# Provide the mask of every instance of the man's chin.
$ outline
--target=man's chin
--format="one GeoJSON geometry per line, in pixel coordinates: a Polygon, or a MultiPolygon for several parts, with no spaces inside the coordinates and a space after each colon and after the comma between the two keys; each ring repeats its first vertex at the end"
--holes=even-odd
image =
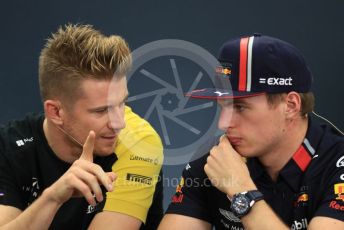
{"type": "Polygon", "coordinates": [[[107,148],[103,148],[95,149],[94,154],[97,156],[103,157],[108,156],[114,153],[114,151],[113,147],[109,147],[107,148]]]}
{"type": "Polygon", "coordinates": [[[247,153],[243,147],[239,146],[233,146],[233,148],[240,156],[246,158],[247,156],[248,158],[250,154],[247,153]]]}

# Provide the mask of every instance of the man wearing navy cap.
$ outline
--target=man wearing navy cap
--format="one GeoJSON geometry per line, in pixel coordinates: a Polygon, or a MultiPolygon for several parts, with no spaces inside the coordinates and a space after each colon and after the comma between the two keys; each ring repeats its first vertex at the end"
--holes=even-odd
{"type": "Polygon", "coordinates": [[[186,94],[192,98],[216,99],[221,108],[221,112],[218,125],[225,133],[221,138],[215,138],[210,147],[204,147],[198,151],[197,156],[185,168],[179,185],[159,229],[209,229],[213,226],[217,229],[230,229],[234,230],[251,229],[312,229],[344,229],[344,139],[341,132],[317,116],[313,116],[314,97],[311,91],[312,76],[301,53],[293,45],[275,38],[254,34],[253,36],[230,40],[221,47],[219,58],[221,66],[216,69],[215,88],[200,89],[186,94]]]}

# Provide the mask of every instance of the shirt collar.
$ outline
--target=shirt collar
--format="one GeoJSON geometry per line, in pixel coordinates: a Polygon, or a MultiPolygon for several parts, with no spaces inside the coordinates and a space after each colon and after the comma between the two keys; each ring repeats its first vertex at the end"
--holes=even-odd
{"type": "MultiPolygon", "coordinates": [[[[324,131],[320,126],[315,123],[310,116],[308,119],[308,126],[305,138],[304,138],[303,142],[298,149],[293,155],[292,157],[282,169],[279,175],[279,180],[282,179],[296,192],[298,192],[301,180],[305,171],[306,171],[311,162],[314,157],[317,157],[317,152],[316,151],[324,133],[324,131]]],[[[248,160],[248,166],[250,169],[252,179],[255,180],[267,173],[266,172],[263,165],[259,161],[256,157],[248,160]]]]}

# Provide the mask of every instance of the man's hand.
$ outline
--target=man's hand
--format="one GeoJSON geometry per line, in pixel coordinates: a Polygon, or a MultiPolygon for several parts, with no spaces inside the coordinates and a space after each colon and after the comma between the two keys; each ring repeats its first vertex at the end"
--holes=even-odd
{"type": "Polygon", "coordinates": [[[96,201],[101,202],[103,199],[102,191],[100,186],[103,185],[109,191],[113,191],[113,183],[116,178],[115,174],[113,172],[105,173],[102,168],[98,165],[93,163],[93,154],[95,138],[95,133],[91,130],[85,142],[83,147],[83,151],[79,159],[75,161],[65,174],[61,177],[53,184],[48,188],[49,190],[50,197],[59,204],[64,203],[72,197],[84,196],[90,205],[96,206],[96,201]]]}
{"type": "Polygon", "coordinates": [[[220,138],[220,145],[215,146],[211,149],[209,157],[207,158],[207,162],[204,169],[210,180],[215,187],[232,197],[234,194],[245,191],[251,190],[255,190],[256,188],[251,178],[247,167],[243,159],[233,148],[225,135],[220,138]]]}

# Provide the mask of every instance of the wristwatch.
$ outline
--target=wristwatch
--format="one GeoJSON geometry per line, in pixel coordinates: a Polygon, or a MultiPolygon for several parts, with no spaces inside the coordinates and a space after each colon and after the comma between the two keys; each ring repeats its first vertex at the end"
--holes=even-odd
{"type": "Polygon", "coordinates": [[[254,204],[258,201],[263,199],[264,197],[262,193],[260,191],[256,190],[250,190],[252,191],[247,191],[235,194],[232,198],[231,198],[227,196],[231,202],[231,210],[235,216],[240,217],[242,217],[249,213],[249,212],[254,204]]]}

